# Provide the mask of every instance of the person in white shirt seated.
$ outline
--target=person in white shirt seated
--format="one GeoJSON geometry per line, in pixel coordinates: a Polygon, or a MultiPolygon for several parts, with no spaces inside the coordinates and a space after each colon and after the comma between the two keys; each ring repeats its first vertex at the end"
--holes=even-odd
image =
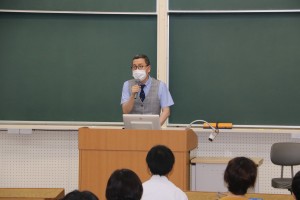
{"type": "Polygon", "coordinates": [[[175,160],[175,158],[172,152],[168,147],[162,145],[158,145],[151,148],[147,155],[146,160],[149,169],[152,175],[150,179],[143,183],[143,191],[142,200],[188,200],[187,195],[179,188],[168,179],[168,176],[172,170],[175,160]]]}

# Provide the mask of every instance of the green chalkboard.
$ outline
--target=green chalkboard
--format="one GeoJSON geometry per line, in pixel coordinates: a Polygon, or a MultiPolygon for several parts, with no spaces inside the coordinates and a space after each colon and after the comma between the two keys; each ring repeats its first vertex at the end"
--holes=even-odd
{"type": "Polygon", "coordinates": [[[170,0],[169,2],[169,6],[171,11],[186,10],[192,11],[193,10],[281,10],[285,9],[286,10],[290,10],[299,9],[300,7],[300,1],[296,0],[240,0],[229,0],[223,1],[201,0],[188,0],[190,1],[182,0],[170,0]]]}
{"type": "Polygon", "coordinates": [[[82,11],[105,12],[156,12],[156,0],[0,0],[0,9],[17,10],[43,10],[64,11],[82,11]]]}
{"type": "Polygon", "coordinates": [[[156,37],[157,27],[156,16],[91,15],[43,14],[1,13],[0,18],[0,110],[0,120],[45,121],[72,121],[105,122],[122,122],[120,101],[123,82],[131,77],[131,58],[138,53],[146,53],[152,61],[152,73],[156,75],[156,37]]]}
{"type": "Polygon", "coordinates": [[[213,122],[232,122],[239,125],[300,125],[300,42],[300,13],[267,13],[263,14],[246,13],[242,14],[171,14],[170,19],[170,63],[169,72],[170,88],[175,102],[169,122],[175,124],[189,123],[196,119],[202,119],[213,122]]]}

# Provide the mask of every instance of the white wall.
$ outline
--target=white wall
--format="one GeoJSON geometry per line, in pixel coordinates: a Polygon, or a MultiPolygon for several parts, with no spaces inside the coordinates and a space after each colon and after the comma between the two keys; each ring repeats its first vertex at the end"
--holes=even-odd
{"type": "Polygon", "coordinates": [[[78,188],[78,154],[78,139],[77,141],[78,131],[40,131],[38,130],[29,135],[19,135],[9,134],[5,131],[0,131],[0,187],[5,188],[9,187],[16,188],[64,188],[68,191],[78,188]]]}
{"type": "MultiPolygon", "coordinates": [[[[198,148],[191,152],[191,156],[206,156],[208,157],[213,156],[217,157],[221,156],[228,157],[244,156],[249,157],[259,157],[264,159],[263,164],[259,168],[259,192],[262,193],[290,194],[287,190],[275,189],[271,187],[271,179],[276,177],[280,177],[280,172],[281,168],[271,163],[270,158],[270,151],[272,143],[281,142],[300,142],[300,139],[291,138],[291,134],[287,133],[290,131],[285,131],[281,132],[277,130],[275,131],[260,131],[256,133],[252,131],[250,132],[222,132],[217,136],[213,142],[209,142],[208,139],[209,133],[198,133],[198,148]]],[[[289,177],[291,173],[290,168],[285,168],[285,175],[289,177]]],[[[300,170],[300,166],[294,168],[294,173],[300,170]]]]}
{"type": "MultiPolygon", "coordinates": [[[[60,130],[34,130],[32,135],[20,135],[8,134],[6,130],[0,130],[0,187],[5,188],[9,187],[16,188],[20,188],[24,187],[31,188],[65,188],[66,192],[73,190],[78,188],[78,172],[79,168],[77,131],[60,130]]],[[[275,189],[271,188],[271,178],[280,175],[280,167],[272,164],[269,158],[269,152],[272,143],[283,141],[289,141],[300,142],[300,139],[291,138],[291,134],[286,131],[282,132],[278,131],[274,132],[270,131],[266,133],[261,131],[255,132],[236,131],[223,133],[222,130],[212,143],[208,141],[209,132],[197,131],[199,140],[198,148],[191,152],[191,157],[198,156],[234,156],[261,157],[265,160],[259,168],[259,191],[262,193],[289,193],[285,190],[275,189]]],[[[290,170],[287,169],[286,175],[290,175],[290,170]]],[[[295,172],[300,170],[297,166],[295,172]]]]}

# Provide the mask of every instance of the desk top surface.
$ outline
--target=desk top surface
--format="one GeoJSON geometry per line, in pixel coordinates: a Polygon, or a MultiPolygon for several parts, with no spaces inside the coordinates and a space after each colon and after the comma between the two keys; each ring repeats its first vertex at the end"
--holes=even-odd
{"type": "Polygon", "coordinates": [[[2,197],[9,198],[40,198],[55,199],[59,197],[63,197],[64,195],[64,189],[62,188],[0,188],[0,198],[4,198],[2,197]]]}
{"type": "MultiPolygon", "coordinates": [[[[197,200],[201,199],[210,200],[217,200],[221,198],[222,197],[226,196],[226,193],[212,192],[186,192],[187,195],[189,200],[197,200]]],[[[282,194],[264,194],[256,193],[254,194],[246,194],[246,197],[251,198],[260,198],[264,200],[294,200],[293,196],[292,195],[282,194]]]]}
{"type": "MultiPolygon", "coordinates": [[[[191,163],[195,163],[210,164],[226,164],[234,157],[196,157],[191,160],[191,163]]],[[[263,162],[263,158],[253,157],[249,158],[255,162],[255,165],[256,163],[259,167],[263,162]]]]}

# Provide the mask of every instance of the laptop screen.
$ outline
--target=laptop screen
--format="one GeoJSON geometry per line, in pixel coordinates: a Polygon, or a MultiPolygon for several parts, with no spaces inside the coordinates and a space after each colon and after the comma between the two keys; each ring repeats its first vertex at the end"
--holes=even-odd
{"type": "Polygon", "coordinates": [[[140,114],[123,114],[124,128],[127,129],[131,129],[150,130],[160,130],[161,128],[159,120],[159,115],[155,115],[145,114],[146,115],[140,114]]]}

